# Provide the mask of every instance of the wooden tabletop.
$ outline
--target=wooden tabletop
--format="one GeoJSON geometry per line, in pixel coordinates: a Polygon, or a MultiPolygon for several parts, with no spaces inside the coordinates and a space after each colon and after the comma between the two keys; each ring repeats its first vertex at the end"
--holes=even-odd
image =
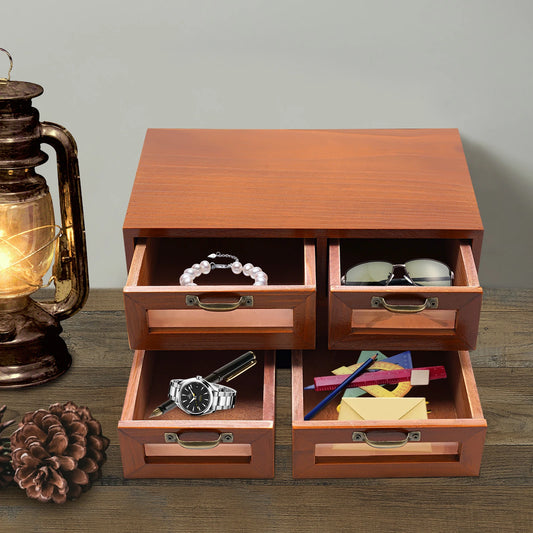
{"type": "Polygon", "coordinates": [[[104,434],[112,440],[101,479],[77,501],[60,506],[32,501],[16,486],[0,491],[0,529],[3,533],[27,531],[126,531],[130,532],[173,531],[195,532],[226,531],[362,531],[366,532],[409,531],[453,532],[458,531],[530,532],[533,528],[533,362],[531,325],[533,316],[533,290],[485,290],[477,350],[471,355],[488,429],[480,477],[470,478],[293,480],[291,474],[291,419],[290,369],[280,367],[277,372],[276,431],[276,472],[274,480],[123,480],[117,430],[132,358],[128,345],[121,292],[117,290],[93,290],[83,311],[63,323],[65,339],[73,356],[73,365],[66,375],[52,383],[24,390],[0,392],[0,404],[8,404],[7,417],[19,418],[25,412],[48,407],[51,403],[71,400],[80,405],[87,405],[102,424],[104,434]]]}

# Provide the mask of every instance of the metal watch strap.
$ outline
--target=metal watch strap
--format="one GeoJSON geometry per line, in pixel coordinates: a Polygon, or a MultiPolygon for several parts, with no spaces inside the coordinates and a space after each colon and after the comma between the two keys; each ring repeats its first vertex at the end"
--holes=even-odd
{"type": "Polygon", "coordinates": [[[236,394],[236,390],[226,386],[211,384],[213,388],[214,404],[214,410],[222,410],[229,409],[233,408],[235,404],[236,394]]]}
{"type": "Polygon", "coordinates": [[[176,404],[177,402],[179,387],[183,379],[173,379],[170,381],[169,394],[168,393],[169,397],[172,401],[173,400],[176,404]]]}

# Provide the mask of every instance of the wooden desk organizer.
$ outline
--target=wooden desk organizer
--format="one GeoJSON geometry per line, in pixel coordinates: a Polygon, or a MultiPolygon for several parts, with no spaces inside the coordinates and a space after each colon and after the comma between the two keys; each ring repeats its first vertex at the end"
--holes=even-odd
{"type": "Polygon", "coordinates": [[[475,348],[482,296],[477,274],[483,230],[458,130],[332,130],[328,131],[220,130],[176,130],[148,130],[124,223],[124,239],[129,275],[124,291],[128,334],[135,355],[119,430],[125,477],[273,477],[274,456],[275,349],[293,349],[293,477],[449,476],[478,474],[486,429],[467,349],[475,348]],[[338,422],[333,405],[311,421],[303,421],[303,415],[322,395],[302,390],[319,372],[327,373],[340,364],[352,364],[361,349],[375,349],[390,353],[412,349],[415,364],[445,365],[449,374],[446,381],[422,389],[431,406],[428,420],[338,422]],[[209,371],[247,349],[257,350],[261,364],[234,382],[239,395],[235,410],[191,418],[174,409],[159,419],[148,419],[149,412],[165,399],[169,379],[209,371]],[[421,257],[442,260],[455,271],[452,287],[359,287],[341,285],[341,275],[356,263],[375,259],[399,263],[421,257]],[[197,286],[180,286],[178,280],[183,270],[215,251],[230,253],[261,268],[270,276],[268,286],[252,286],[249,278],[218,272],[200,278],[197,286]],[[208,310],[213,302],[234,308],[222,313],[208,310]],[[408,306],[410,313],[393,312],[396,305],[408,306]],[[200,449],[186,445],[190,440],[206,444],[200,449]],[[164,441],[168,433],[178,436],[177,441],[164,441]]]}

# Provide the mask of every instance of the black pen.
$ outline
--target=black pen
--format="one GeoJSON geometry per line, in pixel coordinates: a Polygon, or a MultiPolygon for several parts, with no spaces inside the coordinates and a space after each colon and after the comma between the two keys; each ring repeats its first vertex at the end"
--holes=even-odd
{"type": "MultiPolygon", "coordinates": [[[[249,351],[216,370],[204,378],[206,381],[217,384],[224,380],[229,381],[235,378],[256,364],[256,355],[251,351],[249,351]]],[[[160,404],[149,416],[151,418],[163,415],[165,413],[177,407],[177,405],[172,399],[167,399],[164,403],[160,404]]]]}
{"type": "Polygon", "coordinates": [[[160,416],[178,406],[176,404],[173,400],[169,399],[163,403],[156,408],[150,415],[149,418],[160,416]]]}
{"type": "Polygon", "coordinates": [[[223,366],[219,368],[204,378],[206,381],[217,384],[224,380],[229,381],[240,375],[248,369],[256,364],[256,355],[251,351],[247,351],[247,352],[223,366]]]}

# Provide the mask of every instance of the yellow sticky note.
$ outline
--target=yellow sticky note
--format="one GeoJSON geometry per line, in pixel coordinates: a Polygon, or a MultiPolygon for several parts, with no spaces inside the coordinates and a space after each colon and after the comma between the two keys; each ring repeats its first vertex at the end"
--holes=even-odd
{"type": "Polygon", "coordinates": [[[349,366],[342,366],[336,369],[332,370],[333,375],[351,375],[360,364],[355,364],[348,367],[349,366]]]}

